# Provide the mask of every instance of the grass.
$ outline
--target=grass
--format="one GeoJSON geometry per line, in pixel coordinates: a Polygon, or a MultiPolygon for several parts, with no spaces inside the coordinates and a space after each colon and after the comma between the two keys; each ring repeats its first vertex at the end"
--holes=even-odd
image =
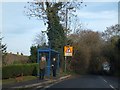
{"type": "MultiPolygon", "coordinates": [[[[17,83],[17,82],[15,78],[11,78],[7,79],[4,79],[2,80],[2,84],[12,84],[17,83]]],[[[34,76],[23,76],[23,80],[19,82],[22,82],[32,80],[38,78],[34,76]]]]}
{"type": "MultiPolygon", "coordinates": [[[[8,79],[3,79],[2,82],[3,85],[8,84],[12,84],[17,83],[16,79],[14,78],[10,78],[8,79]]],[[[23,76],[23,80],[19,82],[23,82],[36,79],[39,77],[31,76],[23,76]]],[[[65,76],[73,73],[69,72],[64,73],[66,72],[62,72],[57,76],[60,77],[65,76]]],[[[53,79],[53,78],[52,74],[50,77],[44,77],[47,79],[53,79]]]]}
{"type": "MultiPolygon", "coordinates": [[[[12,84],[17,83],[16,79],[14,78],[10,78],[8,79],[4,79],[2,80],[2,84],[12,84]]],[[[19,82],[22,82],[36,79],[39,77],[31,76],[23,76],[23,80],[19,82]]],[[[67,75],[67,73],[62,72],[59,76],[59,77],[67,75]]],[[[47,79],[52,79],[53,78],[52,74],[50,77],[44,77],[47,79]]]]}

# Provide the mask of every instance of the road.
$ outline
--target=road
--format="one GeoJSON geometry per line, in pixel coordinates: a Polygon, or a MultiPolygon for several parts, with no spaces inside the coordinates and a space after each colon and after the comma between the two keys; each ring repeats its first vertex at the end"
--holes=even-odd
{"type": "Polygon", "coordinates": [[[103,89],[107,90],[105,89],[116,90],[120,90],[120,89],[117,89],[119,85],[118,84],[118,78],[108,76],[104,76],[90,75],[86,75],[82,76],[76,76],[67,80],[61,82],[55,83],[57,84],[52,84],[46,87],[47,89],[50,88],[67,88],[65,89],[70,88],[101,88],[103,90],[103,89]]]}

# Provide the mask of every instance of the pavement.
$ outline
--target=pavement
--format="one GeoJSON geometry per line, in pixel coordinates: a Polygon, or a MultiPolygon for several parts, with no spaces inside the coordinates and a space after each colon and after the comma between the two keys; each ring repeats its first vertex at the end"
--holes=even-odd
{"type": "Polygon", "coordinates": [[[50,79],[41,80],[37,79],[32,80],[23,82],[21,82],[14,84],[2,85],[2,90],[8,90],[12,88],[12,89],[21,88],[33,88],[31,89],[36,88],[40,88],[38,89],[43,88],[45,87],[43,86],[46,86],[50,84],[52,84],[56,82],[64,80],[72,76],[70,75],[65,75],[67,76],[63,76],[58,78],[58,77],[50,79]]]}
{"type": "Polygon", "coordinates": [[[97,89],[102,90],[120,90],[120,86],[119,79],[115,77],[106,76],[94,75],[85,75],[81,76],[78,76],[73,78],[67,79],[69,80],[64,80],[64,81],[49,85],[45,87],[47,90],[50,89],[57,89],[55,88],[60,89],[62,88],[66,90],[67,89],[73,89],[73,90],[77,88],[77,89],[81,90],[85,89],[84,90],[88,89],[97,90],[97,89]]]}

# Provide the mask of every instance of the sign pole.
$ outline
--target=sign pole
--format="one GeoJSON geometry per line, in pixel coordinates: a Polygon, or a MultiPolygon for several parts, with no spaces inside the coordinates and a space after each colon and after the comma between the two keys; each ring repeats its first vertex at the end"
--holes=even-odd
{"type": "Polygon", "coordinates": [[[65,73],[66,71],[66,55],[65,57],[65,73]]]}
{"type": "Polygon", "coordinates": [[[64,64],[65,62],[64,66],[65,64],[64,70],[66,73],[67,69],[67,60],[66,62],[67,56],[72,56],[73,52],[73,47],[71,46],[64,46],[64,53],[65,59],[64,64]]]}

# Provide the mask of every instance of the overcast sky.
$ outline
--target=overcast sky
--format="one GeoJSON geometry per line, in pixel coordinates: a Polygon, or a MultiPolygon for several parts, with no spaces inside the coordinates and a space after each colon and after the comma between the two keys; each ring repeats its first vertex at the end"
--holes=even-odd
{"type": "MultiPolygon", "coordinates": [[[[2,33],[3,39],[3,43],[7,44],[7,51],[10,52],[16,53],[17,52],[21,52],[26,55],[29,55],[30,53],[30,47],[33,43],[34,37],[35,39],[36,34],[40,33],[41,30],[46,30],[46,28],[43,23],[42,21],[37,20],[34,18],[30,19],[23,13],[25,9],[24,8],[25,4],[26,5],[28,4],[25,2],[3,2],[5,3],[0,4],[0,8],[2,8],[2,10],[0,10],[0,20],[2,20],[2,22],[0,22],[0,29],[2,33]]],[[[114,25],[118,23],[118,3],[116,2],[86,2],[84,3],[88,6],[83,8],[82,9],[77,11],[77,14],[81,22],[84,23],[84,24],[86,28],[91,29],[95,31],[99,31],[101,32],[103,31],[108,27],[112,25],[114,25]]]]}

